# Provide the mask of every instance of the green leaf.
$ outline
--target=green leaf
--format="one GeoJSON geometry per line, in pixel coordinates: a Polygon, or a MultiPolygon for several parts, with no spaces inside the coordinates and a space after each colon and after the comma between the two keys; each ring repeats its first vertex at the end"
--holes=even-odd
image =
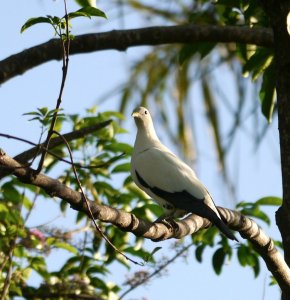
{"type": "Polygon", "coordinates": [[[17,204],[21,202],[22,200],[22,196],[16,188],[14,187],[13,182],[7,182],[2,186],[2,190],[3,196],[6,201],[10,201],[15,204],[17,204]]]}
{"type": "Polygon", "coordinates": [[[47,273],[46,263],[44,258],[42,257],[32,257],[29,259],[30,263],[30,267],[33,269],[42,276],[45,276],[47,273]]]}
{"type": "Polygon", "coordinates": [[[64,242],[62,242],[58,241],[53,244],[56,248],[61,248],[66,250],[76,255],[78,252],[78,250],[76,248],[69,244],[64,242]]]}
{"type": "Polygon", "coordinates": [[[243,73],[246,74],[249,72],[252,72],[252,78],[254,82],[271,64],[273,59],[273,54],[271,49],[262,48],[258,48],[255,53],[251,56],[245,64],[243,68],[243,73]]]}
{"type": "Polygon", "coordinates": [[[89,6],[96,7],[96,0],[75,0],[80,6],[84,7],[89,6]]]}
{"type": "Polygon", "coordinates": [[[212,260],[213,267],[216,274],[219,275],[221,273],[222,267],[224,263],[226,255],[226,254],[223,248],[219,248],[214,254],[212,260]]]}
{"type": "Polygon", "coordinates": [[[256,201],[256,204],[259,205],[266,205],[281,206],[282,204],[282,199],[279,197],[271,196],[267,196],[269,197],[264,197],[256,201]]]}
{"type": "Polygon", "coordinates": [[[241,265],[242,266],[246,266],[247,264],[247,258],[248,252],[246,247],[242,245],[238,248],[237,253],[238,260],[241,265]]]}
{"type": "Polygon", "coordinates": [[[68,14],[69,19],[75,18],[77,17],[84,16],[90,18],[93,16],[98,17],[102,17],[107,19],[107,17],[104,12],[92,6],[86,6],[74,12],[68,14]]]}
{"type": "Polygon", "coordinates": [[[260,264],[259,260],[257,256],[254,256],[254,265],[253,263],[252,268],[254,272],[255,277],[257,277],[259,275],[260,271],[260,264]]]}
{"type": "Polygon", "coordinates": [[[197,247],[195,251],[195,256],[197,260],[197,261],[201,263],[202,261],[202,256],[203,252],[206,247],[206,245],[204,244],[202,244],[198,246],[197,247]]]}
{"type": "Polygon", "coordinates": [[[146,210],[148,210],[156,216],[160,216],[164,213],[162,208],[158,205],[154,203],[150,204],[152,203],[146,203],[146,210]]]}
{"type": "Polygon", "coordinates": [[[45,23],[52,24],[51,19],[48,17],[34,17],[36,18],[31,18],[25,22],[25,24],[21,27],[21,31],[20,32],[22,33],[27,29],[32,26],[40,23],[45,23]]]}
{"type": "Polygon", "coordinates": [[[260,209],[257,205],[255,205],[251,208],[246,208],[241,211],[242,214],[246,214],[245,215],[254,217],[263,221],[269,225],[270,225],[270,219],[267,214],[266,214],[262,211],[260,209]]]}
{"type": "Polygon", "coordinates": [[[237,256],[240,264],[242,265],[240,266],[249,266],[253,269],[255,277],[257,277],[260,271],[260,263],[257,254],[253,251],[249,245],[240,245],[237,252],[237,256]]]}
{"type": "Polygon", "coordinates": [[[153,262],[155,261],[153,257],[154,254],[158,252],[158,251],[162,249],[162,247],[156,247],[152,250],[153,251],[145,256],[143,256],[145,262],[149,262],[149,261],[153,262]]]}
{"type": "Polygon", "coordinates": [[[185,45],[182,47],[179,53],[179,58],[178,56],[179,64],[181,65],[185,62],[190,59],[195,55],[193,54],[199,53],[200,55],[200,59],[202,59],[205,57],[212,51],[216,44],[214,43],[208,43],[205,42],[201,43],[197,43],[185,45]]]}
{"type": "Polygon", "coordinates": [[[274,69],[274,65],[272,63],[265,71],[263,75],[263,79],[259,95],[263,115],[264,115],[269,123],[273,122],[272,121],[272,116],[274,107],[275,99],[275,86],[276,82],[274,69]]]}
{"type": "Polygon", "coordinates": [[[121,164],[115,167],[112,171],[112,173],[117,173],[126,172],[126,173],[130,171],[131,164],[129,163],[123,163],[125,164],[121,164]]]}
{"type": "Polygon", "coordinates": [[[0,202],[0,212],[8,212],[9,211],[6,205],[0,202]]]}
{"type": "Polygon", "coordinates": [[[163,248],[161,247],[156,247],[152,250],[151,255],[152,256],[157,252],[163,248]]]}
{"type": "Polygon", "coordinates": [[[105,149],[114,152],[120,152],[128,154],[131,154],[132,152],[132,147],[129,145],[125,143],[120,143],[114,142],[104,146],[105,149]]]}
{"type": "Polygon", "coordinates": [[[33,206],[31,201],[28,197],[24,196],[22,196],[23,206],[28,210],[30,210],[33,206]]]}
{"type": "Polygon", "coordinates": [[[74,254],[77,254],[78,252],[76,248],[69,244],[65,242],[59,241],[58,239],[51,237],[46,239],[46,244],[49,246],[54,246],[55,248],[59,248],[64,249],[74,254]]]}

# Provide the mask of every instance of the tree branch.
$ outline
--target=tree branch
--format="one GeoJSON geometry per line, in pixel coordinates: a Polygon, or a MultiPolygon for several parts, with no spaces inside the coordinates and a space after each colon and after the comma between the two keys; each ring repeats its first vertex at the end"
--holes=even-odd
{"type": "MultiPolygon", "coordinates": [[[[104,128],[105,127],[109,125],[112,121],[113,120],[107,120],[91,126],[90,126],[64,134],[61,136],[66,139],[65,140],[69,142],[83,137],[89,134],[104,128]]],[[[40,148],[44,146],[44,143],[42,143],[37,146],[33,147],[30,149],[25,151],[14,157],[14,159],[21,163],[27,163],[28,161],[36,156],[40,148]]],[[[51,140],[48,148],[49,150],[54,148],[64,143],[62,138],[58,136],[52,139],[51,140]]]]}
{"type": "MultiPolygon", "coordinates": [[[[15,160],[23,164],[27,164],[29,160],[41,154],[40,148],[45,150],[52,155],[54,154],[48,151],[64,143],[61,137],[56,137],[51,140],[48,149],[44,149],[44,143],[38,144],[29,141],[22,138],[17,138],[13,136],[0,133],[0,136],[3,136],[7,138],[12,138],[17,139],[35,146],[25,151],[14,157],[15,160]]],[[[76,139],[81,138],[89,134],[102,129],[110,124],[113,120],[107,120],[91,126],[90,126],[74,131],[62,135],[68,142],[76,139]]],[[[0,180],[6,176],[7,176],[11,173],[7,170],[0,170],[0,180]]]]}
{"type": "MultiPolygon", "coordinates": [[[[185,236],[193,233],[203,228],[209,227],[211,224],[208,220],[193,214],[178,222],[178,230],[173,230],[160,223],[151,223],[143,219],[139,219],[131,213],[124,212],[112,207],[97,204],[95,201],[88,201],[90,208],[95,219],[113,224],[120,228],[121,230],[131,232],[137,236],[144,236],[142,237],[157,241],[173,238],[179,239],[185,236]]],[[[282,291],[289,293],[290,287],[290,270],[279,252],[275,246],[273,240],[265,234],[261,228],[252,220],[234,211],[224,208],[218,207],[219,212],[226,221],[229,227],[240,232],[242,237],[249,240],[264,260],[268,268],[277,281],[282,291]]],[[[8,170],[23,182],[37,186],[43,189],[46,193],[52,197],[58,197],[69,203],[73,209],[89,214],[88,208],[82,197],[81,193],[73,190],[60,182],[41,173],[36,175],[34,170],[30,168],[24,167],[15,160],[1,151],[0,154],[0,170],[8,170]]]]}
{"type": "MultiPolygon", "coordinates": [[[[139,46],[184,43],[210,42],[217,43],[236,43],[251,44],[266,47],[273,47],[273,35],[271,29],[265,28],[252,28],[232,26],[195,25],[164,26],[125,30],[115,30],[108,32],[80,35],[75,37],[71,42],[70,55],[112,49],[123,51],[130,47],[139,46]]],[[[58,60],[62,59],[62,49],[58,39],[52,39],[52,40],[25,50],[0,61],[0,84],[41,64],[53,60],[58,60]]]]}

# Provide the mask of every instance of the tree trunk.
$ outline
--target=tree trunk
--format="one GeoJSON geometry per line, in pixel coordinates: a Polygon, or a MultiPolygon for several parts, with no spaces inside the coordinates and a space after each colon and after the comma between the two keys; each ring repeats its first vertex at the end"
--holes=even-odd
{"type": "MultiPolygon", "coordinates": [[[[278,119],[280,143],[281,162],[283,190],[283,205],[278,210],[276,214],[276,222],[281,233],[284,250],[285,261],[290,267],[290,36],[287,30],[287,16],[290,11],[290,0],[279,0],[265,0],[263,3],[265,11],[269,18],[274,34],[274,49],[275,59],[276,81],[277,100],[278,112],[278,119]]],[[[290,295],[285,295],[285,292],[282,296],[283,300],[290,299],[290,295]]]]}

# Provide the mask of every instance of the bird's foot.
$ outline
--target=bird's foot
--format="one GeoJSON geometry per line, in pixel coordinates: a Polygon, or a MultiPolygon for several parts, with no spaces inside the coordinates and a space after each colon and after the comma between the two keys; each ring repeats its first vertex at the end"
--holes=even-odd
{"type": "Polygon", "coordinates": [[[180,228],[179,227],[176,221],[170,216],[163,216],[165,215],[161,216],[154,221],[154,223],[160,223],[164,224],[167,228],[175,232],[176,231],[180,228]]]}

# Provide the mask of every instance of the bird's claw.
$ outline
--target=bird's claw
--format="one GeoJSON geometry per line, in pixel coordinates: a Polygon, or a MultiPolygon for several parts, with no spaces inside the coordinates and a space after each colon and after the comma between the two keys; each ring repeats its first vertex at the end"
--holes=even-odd
{"type": "Polygon", "coordinates": [[[153,222],[156,223],[161,223],[167,227],[169,229],[175,232],[176,231],[180,228],[179,227],[176,221],[171,217],[162,216],[158,218],[153,222]]]}

